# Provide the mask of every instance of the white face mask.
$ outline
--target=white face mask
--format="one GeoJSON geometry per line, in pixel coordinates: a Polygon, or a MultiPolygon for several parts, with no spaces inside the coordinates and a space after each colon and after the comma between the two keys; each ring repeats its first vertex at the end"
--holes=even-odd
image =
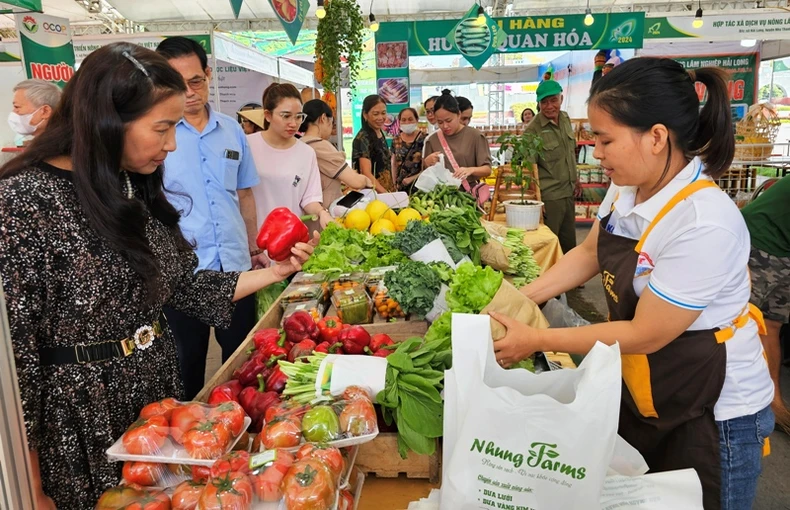
{"type": "Polygon", "coordinates": [[[31,113],[23,116],[13,112],[9,113],[8,120],[8,124],[13,131],[20,135],[30,135],[34,133],[40,123],[36,125],[32,125],[31,122],[32,118],[38,110],[38,109],[31,113]]]}
{"type": "Polygon", "coordinates": [[[406,134],[413,134],[417,129],[417,124],[401,124],[400,127],[401,131],[406,134]]]}

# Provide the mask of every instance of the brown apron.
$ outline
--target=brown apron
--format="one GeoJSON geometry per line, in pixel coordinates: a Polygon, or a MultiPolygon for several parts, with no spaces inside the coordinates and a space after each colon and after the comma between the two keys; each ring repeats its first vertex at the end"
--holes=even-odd
{"type": "MultiPolygon", "coordinates": [[[[646,355],[622,355],[622,369],[624,384],[620,414],[619,434],[642,454],[653,472],[694,468],[702,480],[705,510],[718,510],[721,506],[721,462],[718,429],[714,417],[714,407],[719,398],[726,374],[726,349],[724,342],[732,338],[736,329],[746,324],[755,311],[751,307],[726,327],[704,330],[687,331],[655,353],[646,355]]],[[[673,197],[657,215],[638,241],[609,233],[606,228],[611,217],[611,212],[601,221],[597,253],[611,321],[633,320],[639,298],[633,287],[639,256],[645,240],[656,224],[676,205],[700,189],[717,186],[712,182],[704,180],[692,183],[673,197]]]]}

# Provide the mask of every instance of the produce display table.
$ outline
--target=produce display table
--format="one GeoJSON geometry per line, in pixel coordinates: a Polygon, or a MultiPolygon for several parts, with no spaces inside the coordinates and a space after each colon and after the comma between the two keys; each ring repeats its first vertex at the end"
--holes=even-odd
{"type": "Polygon", "coordinates": [[[433,484],[424,479],[410,479],[403,476],[396,478],[381,478],[371,475],[366,479],[362,494],[357,510],[405,510],[411,502],[428,496],[431,490],[439,487],[439,484],[433,484]]]}
{"type": "MultiPolygon", "coordinates": [[[[554,265],[563,256],[558,237],[545,225],[541,224],[536,231],[527,231],[524,236],[524,241],[533,251],[535,261],[540,265],[543,273],[554,265]]],[[[497,214],[494,220],[495,223],[505,225],[505,214],[497,214]]]]}

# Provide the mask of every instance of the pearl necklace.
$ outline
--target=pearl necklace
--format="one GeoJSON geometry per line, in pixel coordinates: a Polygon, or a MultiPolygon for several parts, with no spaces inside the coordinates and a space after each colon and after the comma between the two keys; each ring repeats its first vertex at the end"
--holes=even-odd
{"type": "Polygon", "coordinates": [[[128,199],[130,199],[134,198],[134,192],[129,175],[127,171],[123,171],[125,178],[126,195],[128,199]]]}

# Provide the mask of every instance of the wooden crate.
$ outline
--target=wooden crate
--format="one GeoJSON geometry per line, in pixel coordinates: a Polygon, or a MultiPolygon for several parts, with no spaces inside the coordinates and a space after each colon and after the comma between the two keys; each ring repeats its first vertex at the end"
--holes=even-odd
{"type": "MultiPolygon", "coordinates": [[[[256,325],[239,347],[208,382],[194,400],[205,402],[214,387],[230,380],[234,371],[250,358],[247,352],[253,345],[253,335],[257,330],[269,328],[279,328],[283,313],[279,298],[256,325]]],[[[400,321],[393,323],[375,323],[362,326],[372,335],[379,333],[387,334],[396,342],[402,341],[415,336],[422,336],[426,333],[428,326],[427,321],[400,321]]]]}
{"type": "Polygon", "coordinates": [[[424,455],[418,455],[412,452],[408,455],[406,459],[402,459],[398,451],[397,438],[397,433],[391,432],[382,432],[371,442],[361,445],[356,460],[356,466],[367,474],[373,474],[381,478],[395,478],[404,473],[409,478],[429,479],[431,483],[439,483],[441,476],[441,442],[437,439],[437,448],[434,454],[430,456],[424,455]]]}

